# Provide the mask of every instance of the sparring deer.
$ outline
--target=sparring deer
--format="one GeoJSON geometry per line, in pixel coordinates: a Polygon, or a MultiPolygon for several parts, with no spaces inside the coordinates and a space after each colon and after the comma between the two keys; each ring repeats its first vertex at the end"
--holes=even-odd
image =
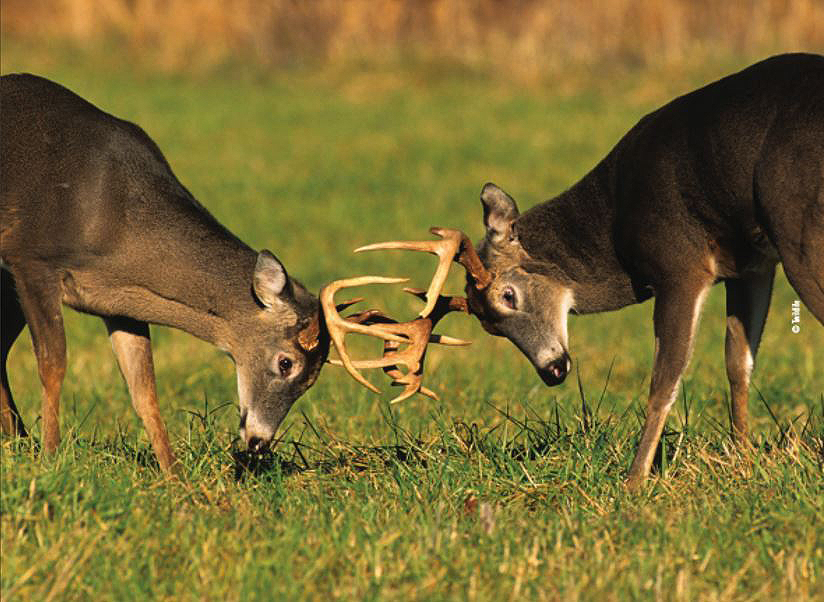
{"type": "MultiPolygon", "coordinates": [[[[60,305],[102,317],[135,409],[142,420],[161,469],[173,472],[176,462],[158,406],[148,323],[177,327],[228,352],[235,363],[240,410],[240,434],[252,451],[266,448],[294,401],[314,383],[329,351],[330,335],[341,347],[341,357],[349,361],[342,341],[346,332],[360,330],[384,340],[387,357],[369,362],[384,368],[396,383],[405,385],[404,396],[429,391],[421,385],[423,355],[435,324],[446,312],[466,309],[462,304],[439,303],[436,316],[400,324],[374,309],[343,319],[337,312],[353,303],[331,304],[322,313],[319,299],[306,290],[267,249],[257,253],[221,225],[177,179],[158,147],[140,127],[105,113],[62,86],[31,74],[0,77],[0,242],[2,307],[0,349],[0,424],[4,433],[26,436],[26,428],[11,394],[6,367],[9,350],[26,324],[29,328],[42,384],[42,448],[52,453],[59,444],[59,399],[66,366],[66,342],[60,305]],[[395,364],[407,365],[407,374],[395,364]]],[[[327,301],[343,286],[402,282],[404,280],[368,276],[330,283],[320,294],[327,301]]],[[[465,344],[445,336],[445,344],[465,344]]]]}
{"type": "MultiPolygon", "coordinates": [[[[467,278],[468,308],[490,333],[509,338],[529,359],[546,385],[561,384],[571,368],[567,330],[567,315],[610,311],[654,297],[653,319],[655,347],[645,421],[636,455],[628,473],[628,486],[635,488],[646,480],[665,423],[690,356],[694,335],[705,297],[712,286],[723,281],[726,291],[726,369],[731,390],[732,430],[738,442],[748,441],[748,388],[769,305],[776,266],[779,260],[791,285],[816,318],[824,324],[824,56],[793,54],[770,58],[674,100],[640,120],[592,171],[567,191],[520,214],[515,201],[495,184],[484,185],[481,196],[486,234],[476,253],[465,238],[457,256],[465,266],[470,255],[481,260],[467,278]]],[[[431,243],[385,243],[372,248],[416,248],[429,251],[431,243]]]]}

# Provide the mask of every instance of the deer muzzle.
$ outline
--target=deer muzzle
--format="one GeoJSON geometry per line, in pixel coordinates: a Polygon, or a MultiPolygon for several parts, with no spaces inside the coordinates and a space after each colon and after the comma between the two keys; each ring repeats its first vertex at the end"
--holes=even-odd
{"type": "Polygon", "coordinates": [[[254,452],[261,452],[266,450],[274,437],[275,430],[259,420],[254,411],[244,409],[241,414],[239,434],[246,444],[249,451],[254,452]]]}
{"type": "Polygon", "coordinates": [[[541,366],[536,366],[536,370],[544,383],[549,386],[554,386],[562,383],[565,379],[571,369],[571,358],[565,350],[560,357],[552,360],[541,366]]]}

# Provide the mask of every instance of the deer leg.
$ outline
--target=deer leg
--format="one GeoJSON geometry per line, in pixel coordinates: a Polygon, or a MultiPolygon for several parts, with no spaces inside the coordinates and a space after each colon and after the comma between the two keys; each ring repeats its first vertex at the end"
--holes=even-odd
{"type": "Polygon", "coordinates": [[[120,369],[128,388],[134,409],[141,419],[148,434],[160,467],[165,473],[174,473],[175,469],[176,459],[171,448],[166,428],[159,411],[149,329],[148,323],[127,318],[104,318],[109,334],[112,347],[117,358],[120,369]]]}
{"type": "Polygon", "coordinates": [[[42,451],[47,454],[55,452],[60,441],[59,414],[59,403],[62,384],[66,368],[66,342],[61,309],[62,292],[59,280],[56,274],[38,265],[30,270],[19,271],[15,270],[13,274],[18,294],[19,302],[28,325],[38,365],[38,369],[43,389],[42,422],[42,451]]]}
{"type": "Polygon", "coordinates": [[[11,274],[6,270],[0,270],[0,419],[0,427],[3,433],[10,435],[14,434],[23,437],[27,435],[23,421],[13,399],[8,379],[6,363],[10,349],[25,325],[25,318],[21,307],[17,298],[17,294],[11,274]]]}
{"type": "Polygon", "coordinates": [[[692,286],[686,278],[678,286],[662,290],[656,296],[654,312],[655,355],[646,416],[640,443],[628,475],[627,484],[630,489],[637,489],[647,477],[669,412],[675,400],[682,375],[688,364],[695,330],[703,303],[712,281],[694,278],[692,286]]]}
{"type": "Polygon", "coordinates": [[[725,346],[726,369],[730,385],[732,409],[732,429],[735,440],[740,444],[746,443],[748,435],[748,397],[750,380],[757,352],[770,304],[775,268],[766,272],[740,279],[725,281],[727,324],[725,346]]]}

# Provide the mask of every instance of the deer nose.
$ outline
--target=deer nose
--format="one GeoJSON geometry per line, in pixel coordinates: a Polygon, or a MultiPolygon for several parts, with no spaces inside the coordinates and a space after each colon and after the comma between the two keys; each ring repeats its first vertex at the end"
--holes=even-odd
{"type": "Polygon", "coordinates": [[[252,452],[261,452],[266,450],[273,437],[274,433],[258,421],[254,413],[244,410],[241,415],[240,424],[240,436],[245,440],[248,450],[252,452]]]}
{"type": "Polygon", "coordinates": [[[260,452],[265,451],[268,445],[262,438],[255,436],[250,436],[247,441],[247,447],[249,451],[254,452],[260,452]]]}
{"type": "Polygon", "coordinates": [[[549,386],[554,386],[562,383],[565,379],[571,368],[571,359],[565,350],[561,357],[554,359],[543,366],[537,369],[539,375],[545,384],[549,386]]]}

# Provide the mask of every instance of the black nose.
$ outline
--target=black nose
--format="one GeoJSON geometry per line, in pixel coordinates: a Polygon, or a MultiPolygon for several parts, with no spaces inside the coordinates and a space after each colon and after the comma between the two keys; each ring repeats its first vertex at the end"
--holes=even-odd
{"type": "Polygon", "coordinates": [[[571,366],[571,359],[565,351],[562,356],[550,362],[544,366],[538,369],[538,374],[546,385],[553,386],[560,384],[565,380],[571,366]]]}
{"type": "Polygon", "coordinates": [[[248,439],[247,445],[249,451],[254,452],[260,452],[265,451],[267,445],[260,437],[253,436],[248,439]]]}

